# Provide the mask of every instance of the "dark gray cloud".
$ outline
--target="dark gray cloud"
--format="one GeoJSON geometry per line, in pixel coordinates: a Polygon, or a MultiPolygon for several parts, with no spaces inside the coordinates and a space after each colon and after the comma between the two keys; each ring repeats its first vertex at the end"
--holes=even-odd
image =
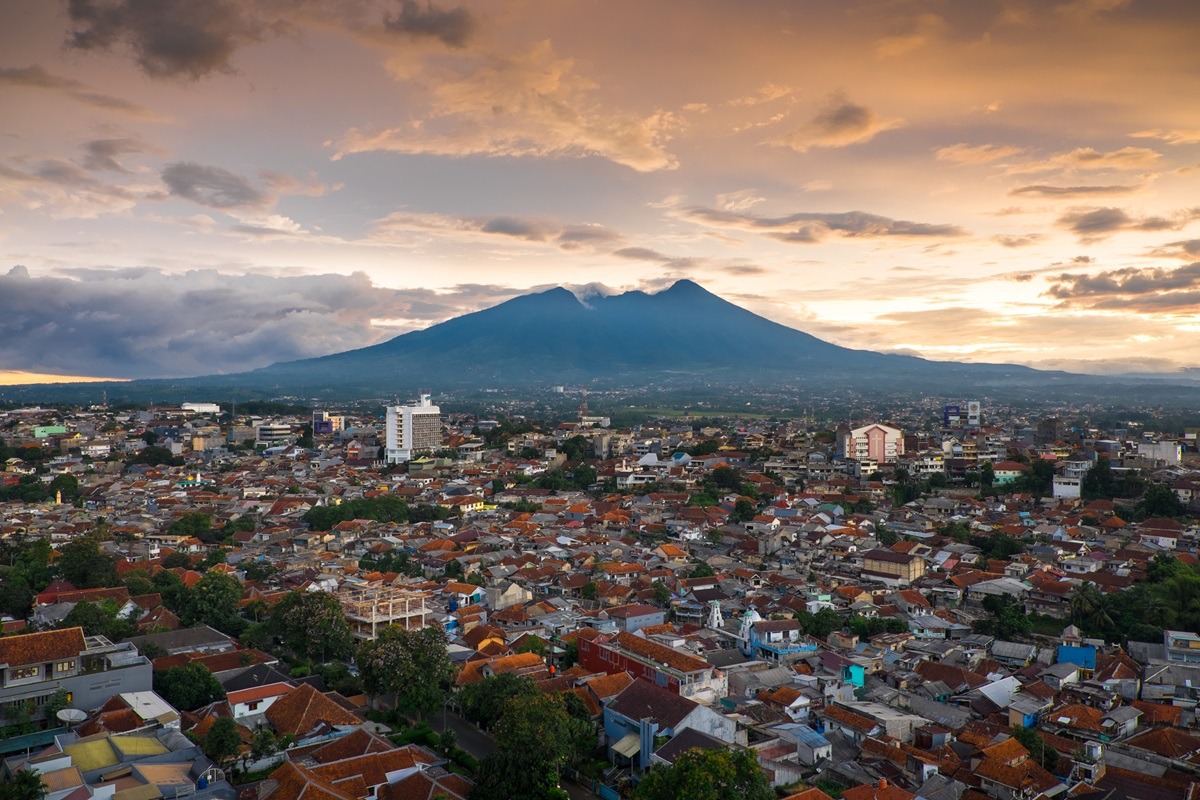
{"type": "Polygon", "coordinates": [[[817,212],[802,212],[779,216],[763,216],[698,206],[694,206],[680,210],[679,216],[687,220],[712,227],[729,228],[762,233],[785,242],[803,244],[820,242],[832,234],[850,238],[914,237],[953,237],[965,235],[965,231],[958,226],[950,224],[932,224],[893,219],[860,211],[827,213],[817,212]]]}
{"type": "Polygon", "coordinates": [[[46,208],[54,218],[93,218],[102,214],[129,209],[142,199],[157,199],[150,186],[126,185],[98,179],[78,164],[60,159],[44,159],[38,162],[9,165],[0,163],[0,185],[7,184],[20,190],[16,193],[29,208],[46,208]]]}
{"type": "Polygon", "coordinates": [[[1019,248],[1033,245],[1046,238],[1041,234],[1032,233],[1034,234],[1012,235],[1001,235],[993,236],[992,239],[1003,246],[1009,248],[1019,248]]]}
{"type": "Polygon", "coordinates": [[[484,233],[497,234],[535,241],[545,241],[551,232],[545,222],[529,218],[524,218],[505,216],[488,218],[479,223],[478,230],[484,233]]]}
{"type": "Polygon", "coordinates": [[[1121,208],[1108,207],[1075,209],[1061,216],[1057,221],[1059,225],[1074,233],[1084,242],[1098,241],[1120,231],[1137,231],[1148,232],[1170,230],[1179,230],[1191,220],[1200,216],[1200,209],[1184,210],[1171,217],[1157,216],[1133,217],[1121,208]]]}
{"type": "Polygon", "coordinates": [[[27,67],[8,67],[0,68],[0,85],[18,86],[58,92],[78,102],[143,118],[157,118],[154,114],[141,106],[114,96],[93,92],[79,81],[50,73],[38,64],[27,67]]]}
{"type": "Polygon", "coordinates": [[[85,169],[105,171],[129,172],[116,158],[122,155],[142,152],[147,149],[145,145],[137,139],[127,138],[114,138],[92,140],[83,144],[84,154],[80,163],[85,169]]]}
{"type": "Polygon", "coordinates": [[[1138,191],[1143,187],[1136,185],[1092,185],[1070,186],[1056,186],[1041,184],[1036,184],[1015,188],[1008,193],[1013,196],[1031,196],[1062,199],[1096,197],[1116,196],[1128,194],[1138,191]]]}
{"type": "Polygon", "coordinates": [[[1196,262],[1174,269],[1123,268],[1090,274],[1082,273],[1063,273],[1052,278],[1046,295],[1061,301],[1064,307],[1086,307],[1099,310],[1135,310],[1147,312],[1162,312],[1200,307],[1200,262],[1196,262]]]}
{"type": "Polygon", "coordinates": [[[824,107],[803,126],[774,143],[788,146],[800,152],[805,152],[814,147],[840,147],[869,141],[880,132],[901,126],[901,120],[882,120],[872,109],[852,102],[842,93],[835,93],[828,98],[824,107]]]}
{"type": "Polygon", "coordinates": [[[233,275],[205,269],[173,274],[150,268],[68,270],[58,277],[31,276],[25,267],[14,267],[6,274],[0,272],[0,368],[77,375],[120,377],[182,376],[249,369],[280,361],[325,354],[365,346],[454,316],[494,304],[524,291],[505,286],[474,284],[457,286],[442,293],[428,289],[397,290],[376,286],[363,273],[276,277],[262,274],[233,275]]]}
{"type": "Polygon", "coordinates": [[[563,250],[574,250],[599,247],[616,244],[623,239],[620,233],[601,225],[566,225],[556,238],[556,242],[563,250]]]}
{"type": "Polygon", "coordinates": [[[166,165],[162,173],[162,177],[171,194],[214,209],[261,208],[270,203],[270,197],[241,176],[220,167],[203,165],[192,162],[177,162],[166,165]]]}
{"type": "Polygon", "coordinates": [[[1200,259],[1200,238],[1170,242],[1154,249],[1148,254],[1156,257],[1177,258],[1187,260],[1200,259]]]}
{"type": "MultiPolygon", "coordinates": [[[[462,48],[475,30],[475,19],[465,7],[441,9],[430,1],[400,0],[397,4],[387,0],[167,0],[65,0],[70,25],[66,34],[66,46],[83,51],[121,51],[130,54],[139,68],[150,77],[199,80],[215,73],[235,72],[234,57],[240,48],[276,35],[292,35],[302,26],[326,27],[337,26],[352,34],[377,37],[380,30],[397,37],[440,41],[451,47],[462,48]]],[[[114,98],[98,98],[97,104],[114,98]]]]}
{"type": "Polygon", "coordinates": [[[672,269],[684,269],[697,266],[701,260],[688,257],[678,257],[665,254],[651,248],[636,246],[619,248],[611,253],[613,255],[626,260],[643,261],[657,263],[672,269]]]}
{"type": "Polygon", "coordinates": [[[423,6],[415,0],[401,0],[398,13],[386,17],[384,21],[385,29],[392,33],[416,39],[423,38],[435,38],[452,47],[463,47],[471,36],[475,26],[474,19],[466,8],[440,9],[434,6],[432,2],[426,2],[423,6]]]}
{"type": "Polygon", "coordinates": [[[233,71],[231,58],[240,46],[261,39],[266,30],[262,21],[243,11],[244,4],[223,0],[67,0],[67,12],[72,26],[67,35],[67,46],[81,50],[109,50],[122,47],[130,51],[140,69],[151,77],[199,79],[212,73],[233,71]]]}

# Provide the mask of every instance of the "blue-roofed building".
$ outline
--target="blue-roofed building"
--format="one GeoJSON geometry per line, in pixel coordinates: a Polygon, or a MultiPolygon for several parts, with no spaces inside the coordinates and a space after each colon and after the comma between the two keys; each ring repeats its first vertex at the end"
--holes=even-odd
{"type": "Polygon", "coordinates": [[[1080,645],[1076,646],[1066,645],[1060,645],[1057,650],[1057,663],[1073,663],[1081,668],[1081,679],[1090,678],[1096,667],[1097,650],[1093,645],[1080,645]]]}
{"type": "Polygon", "coordinates": [[[811,727],[802,723],[787,723],[771,727],[771,732],[779,736],[783,740],[795,743],[797,748],[797,761],[810,767],[822,760],[832,757],[832,745],[823,735],[811,727]]]}

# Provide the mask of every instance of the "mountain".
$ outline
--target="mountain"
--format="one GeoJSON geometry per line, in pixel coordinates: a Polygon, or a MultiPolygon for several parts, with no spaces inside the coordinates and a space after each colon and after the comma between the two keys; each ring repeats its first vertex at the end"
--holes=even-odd
{"type": "Polygon", "coordinates": [[[582,300],[564,287],[527,295],[371,346],[322,357],[282,363],[236,375],[210,376],[168,383],[249,388],[281,394],[311,392],[337,387],[361,394],[392,393],[401,389],[571,384],[592,381],[626,385],[764,382],[843,386],[929,383],[971,387],[981,384],[1042,379],[1049,374],[1023,367],[976,364],[965,365],[843,348],[758,316],[711,293],[688,279],[655,294],[635,291],[607,297],[592,293],[582,300]]]}
{"type": "Polygon", "coordinates": [[[200,396],[236,399],[283,397],[339,399],[402,396],[424,386],[438,392],[582,384],[740,396],[757,389],[852,394],[967,397],[984,395],[1018,401],[1048,398],[1063,400],[1194,403],[1195,383],[1139,380],[1044,371],[1014,365],[964,364],[843,348],[764,318],[720,298],[690,280],[682,280],[656,294],[634,291],[608,297],[592,290],[581,299],[563,287],[527,295],[371,346],[322,357],[281,363],[243,373],[122,383],[16,387],[0,390],[0,398],[93,401],[106,389],[110,399],[181,400],[200,396]]]}

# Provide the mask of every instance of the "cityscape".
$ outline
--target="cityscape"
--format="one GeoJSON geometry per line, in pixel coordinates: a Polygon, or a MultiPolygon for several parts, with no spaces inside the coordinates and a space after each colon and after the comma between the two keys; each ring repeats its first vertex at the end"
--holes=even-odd
{"type": "Polygon", "coordinates": [[[280,403],[15,407],[1,411],[3,548],[0,732],[8,775],[38,774],[49,796],[212,796],[294,800],[313,790],[335,799],[516,797],[991,798],[1077,796],[1186,797],[1194,783],[1200,655],[1196,546],[1200,530],[1200,426],[1166,431],[1148,419],[1093,427],[1079,411],[1020,412],[965,398],[879,420],[680,412],[630,425],[585,385],[546,387],[575,412],[543,418],[514,412],[464,413],[443,406],[435,390],[393,405],[314,409],[280,403]],[[722,788],[693,796],[693,781],[722,788]]]}
{"type": "Polygon", "coordinates": [[[0,23],[0,800],[1200,800],[1200,4],[1192,0],[757,0],[753,3],[670,0],[4,0],[0,23]]]}

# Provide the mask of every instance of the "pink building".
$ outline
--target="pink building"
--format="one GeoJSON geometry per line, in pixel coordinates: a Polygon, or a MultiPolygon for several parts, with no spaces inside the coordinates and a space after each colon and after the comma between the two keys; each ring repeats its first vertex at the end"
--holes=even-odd
{"type": "Polygon", "coordinates": [[[904,454],[904,441],[903,432],[896,428],[880,424],[871,424],[851,430],[845,440],[844,456],[848,459],[863,460],[872,460],[879,463],[891,463],[896,461],[897,457],[904,454]]]}

